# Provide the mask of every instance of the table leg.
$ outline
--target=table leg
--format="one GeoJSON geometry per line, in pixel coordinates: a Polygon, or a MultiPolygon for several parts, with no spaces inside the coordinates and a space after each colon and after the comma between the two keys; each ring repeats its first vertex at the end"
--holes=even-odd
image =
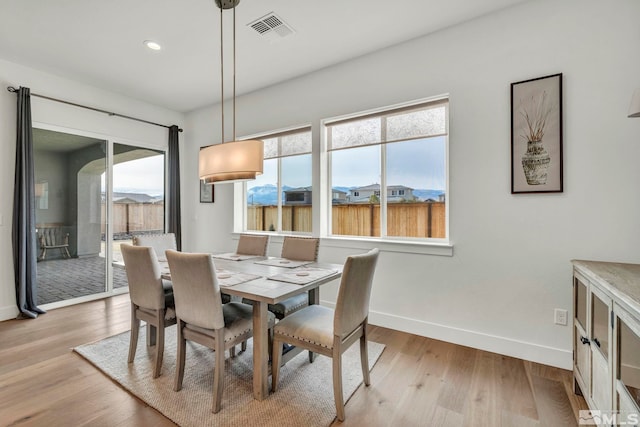
{"type": "Polygon", "coordinates": [[[268,326],[267,317],[268,307],[267,303],[255,301],[253,305],[253,395],[256,400],[264,400],[268,395],[268,326]]]}

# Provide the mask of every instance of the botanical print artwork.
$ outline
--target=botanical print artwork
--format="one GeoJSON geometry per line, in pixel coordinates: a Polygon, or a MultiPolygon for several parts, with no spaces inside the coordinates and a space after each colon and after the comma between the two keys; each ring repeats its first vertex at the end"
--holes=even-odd
{"type": "Polygon", "coordinates": [[[561,74],[511,84],[512,120],[512,193],[533,192],[562,192],[562,155],[561,74]]]}

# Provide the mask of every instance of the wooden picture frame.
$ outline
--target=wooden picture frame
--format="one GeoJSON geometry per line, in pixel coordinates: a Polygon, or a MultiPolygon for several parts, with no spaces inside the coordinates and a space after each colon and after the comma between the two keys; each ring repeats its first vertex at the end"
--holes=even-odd
{"type": "Polygon", "coordinates": [[[201,180],[199,180],[200,184],[200,203],[213,203],[214,201],[214,184],[206,184],[201,180]]]}
{"type": "Polygon", "coordinates": [[[562,138],[563,134],[562,105],[562,73],[517,82],[511,84],[511,194],[563,192],[563,153],[562,138]]]}

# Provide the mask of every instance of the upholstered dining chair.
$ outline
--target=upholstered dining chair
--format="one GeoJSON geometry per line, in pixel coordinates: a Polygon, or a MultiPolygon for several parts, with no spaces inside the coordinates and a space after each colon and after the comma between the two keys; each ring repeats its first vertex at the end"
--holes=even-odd
{"type": "Polygon", "coordinates": [[[171,283],[162,279],[159,265],[153,248],[149,247],[121,244],[121,251],[125,266],[129,287],[129,293],[131,301],[131,332],[128,363],[132,363],[135,357],[141,320],[147,323],[148,344],[155,342],[156,351],[153,378],[160,376],[164,349],[164,331],[166,327],[176,323],[173,293],[171,283]],[[155,335],[152,339],[151,334],[155,331],[155,335]]]}
{"type": "Polygon", "coordinates": [[[319,239],[315,238],[291,236],[285,236],[283,240],[283,245],[280,257],[292,260],[305,261],[317,261],[319,246],[319,239]]]}
{"type": "Polygon", "coordinates": [[[173,250],[177,249],[175,233],[165,233],[162,234],[137,235],[133,237],[132,242],[134,246],[147,246],[153,248],[159,261],[164,262],[166,261],[165,252],[168,249],[173,250]]]}
{"type": "MultiPolygon", "coordinates": [[[[174,391],[180,391],[182,386],[185,364],[186,340],[194,341],[215,351],[215,360],[212,413],[220,411],[224,380],[224,355],[226,350],[251,337],[253,333],[252,306],[237,302],[222,304],[220,289],[212,257],[208,254],[183,253],[167,249],[166,254],[171,274],[175,297],[178,334],[176,368],[174,391]]],[[[269,318],[269,329],[271,330],[276,318],[270,313],[269,318]]]]}
{"type": "Polygon", "coordinates": [[[367,345],[367,323],[372,282],[379,252],[378,249],[373,249],[366,254],[349,256],[344,267],[335,310],[318,305],[311,305],[302,309],[278,322],[274,328],[274,336],[272,358],[272,391],[276,391],[277,387],[283,343],[289,343],[332,358],[334,398],[338,420],[343,421],[345,417],[342,383],[341,357],[343,352],[359,339],[363,379],[366,386],[370,385],[367,345]]]}
{"type": "Polygon", "coordinates": [[[236,253],[240,255],[247,255],[266,256],[269,239],[269,235],[260,235],[240,234],[238,243],[236,253]]]}
{"type": "MultiPolygon", "coordinates": [[[[266,256],[269,242],[269,235],[262,235],[240,234],[236,251],[236,254],[245,255],[266,256]]],[[[222,302],[227,303],[233,300],[232,296],[222,293],[222,302]]],[[[243,343],[243,351],[246,347],[246,343],[243,343]]]]}
{"type": "MultiPolygon", "coordinates": [[[[285,236],[283,242],[281,257],[292,260],[301,261],[309,261],[316,262],[318,257],[319,239],[316,238],[285,236]]],[[[308,305],[308,294],[304,293],[287,299],[277,304],[270,304],[268,309],[275,314],[278,319],[282,319],[292,313],[308,305]]]]}

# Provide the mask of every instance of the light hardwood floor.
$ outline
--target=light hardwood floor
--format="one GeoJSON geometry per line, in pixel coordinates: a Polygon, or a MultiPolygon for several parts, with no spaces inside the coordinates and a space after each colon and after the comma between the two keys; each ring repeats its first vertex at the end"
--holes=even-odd
{"type": "MultiPolygon", "coordinates": [[[[587,408],[584,399],[572,393],[572,377],[570,372],[500,355],[378,327],[371,327],[370,339],[388,346],[371,372],[371,387],[360,386],[346,405],[346,422],[333,425],[356,426],[471,426],[476,427],[519,426],[576,426],[577,410],[587,408]]],[[[119,387],[82,358],[71,351],[73,347],[129,330],[129,300],[127,294],[115,297],[51,311],[35,320],[15,320],[0,322],[0,426],[174,426],[172,422],[119,387]]]]}

